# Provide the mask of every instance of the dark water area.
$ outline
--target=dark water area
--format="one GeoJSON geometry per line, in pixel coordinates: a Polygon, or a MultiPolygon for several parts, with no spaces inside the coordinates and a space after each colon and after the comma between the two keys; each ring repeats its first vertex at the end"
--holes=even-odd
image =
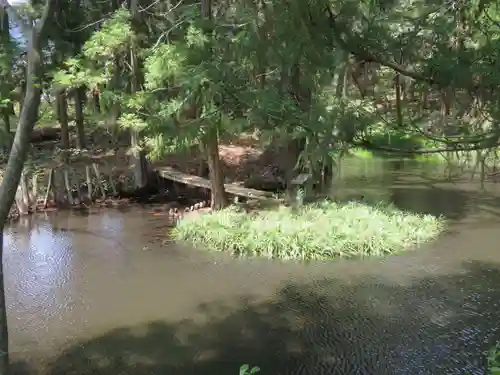
{"type": "Polygon", "coordinates": [[[485,351],[500,338],[500,186],[486,183],[484,189],[466,181],[445,182],[441,167],[413,164],[396,166],[388,161],[350,161],[343,165],[335,195],[339,199],[362,198],[368,202],[387,200],[409,211],[444,215],[449,221],[449,231],[435,242],[402,255],[376,259],[301,263],[272,261],[261,259],[234,259],[223,253],[215,254],[181,247],[164,241],[169,222],[166,216],[154,216],[148,207],[136,207],[125,211],[107,210],[84,213],[61,213],[24,219],[6,230],[4,259],[12,362],[14,374],[116,375],[120,374],[235,375],[243,363],[259,366],[265,375],[354,374],[408,375],[423,374],[483,374],[485,370],[485,351]]]}

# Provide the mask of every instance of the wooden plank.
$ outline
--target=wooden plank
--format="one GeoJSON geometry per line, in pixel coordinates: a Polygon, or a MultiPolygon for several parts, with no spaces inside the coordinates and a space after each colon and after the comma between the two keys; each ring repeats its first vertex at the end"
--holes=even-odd
{"type": "MultiPolygon", "coordinates": [[[[209,189],[211,189],[210,181],[201,177],[187,174],[169,167],[162,167],[157,169],[157,170],[161,177],[177,182],[193,186],[209,189]]],[[[235,183],[233,184],[225,184],[225,189],[227,193],[238,196],[259,199],[265,199],[274,198],[273,193],[259,190],[246,188],[235,183]]]]}

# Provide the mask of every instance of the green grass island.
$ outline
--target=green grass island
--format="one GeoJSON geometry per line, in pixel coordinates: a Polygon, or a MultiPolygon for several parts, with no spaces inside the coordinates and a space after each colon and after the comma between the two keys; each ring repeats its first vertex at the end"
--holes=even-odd
{"type": "Polygon", "coordinates": [[[322,260],[342,258],[381,256],[399,253],[434,239],[444,230],[444,219],[428,215],[422,215],[402,211],[391,205],[370,205],[360,202],[339,203],[324,200],[294,209],[281,206],[270,209],[247,211],[237,206],[232,206],[223,210],[208,214],[186,215],[170,233],[175,241],[199,248],[215,251],[226,251],[238,256],[258,256],[286,260],[322,260]]]}

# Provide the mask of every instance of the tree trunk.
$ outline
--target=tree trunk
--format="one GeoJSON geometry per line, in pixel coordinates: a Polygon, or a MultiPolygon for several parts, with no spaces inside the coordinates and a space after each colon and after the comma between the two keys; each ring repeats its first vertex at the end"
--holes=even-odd
{"type": "MultiPolygon", "coordinates": [[[[293,186],[291,182],[295,178],[296,174],[301,168],[297,169],[300,156],[304,150],[306,142],[306,138],[290,138],[287,142],[287,158],[288,162],[285,174],[286,186],[286,198],[289,203],[294,202],[296,197],[295,186],[293,186]]],[[[302,109],[305,112],[309,112],[311,105],[311,90],[303,85],[301,81],[302,74],[300,62],[299,60],[292,66],[290,80],[290,92],[298,107],[302,109]]],[[[308,160],[312,165],[316,165],[319,160],[308,160]]]]}
{"type": "Polygon", "coordinates": [[[296,176],[297,170],[296,168],[298,160],[305,146],[305,139],[292,139],[287,142],[286,147],[286,168],[285,172],[286,194],[285,200],[286,198],[287,203],[292,204],[296,201],[296,191],[295,187],[292,183],[292,181],[296,176]]]}
{"type": "Polygon", "coordinates": [[[401,95],[402,91],[401,82],[401,75],[397,72],[395,77],[395,81],[396,109],[396,115],[397,123],[398,127],[402,128],[404,125],[403,121],[402,106],[402,99],[401,95]]]}
{"type": "MultiPolygon", "coordinates": [[[[219,210],[229,205],[229,203],[224,185],[224,178],[220,163],[218,137],[218,125],[208,124],[206,127],[206,133],[203,140],[203,147],[205,151],[209,170],[211,186],[211,210],[219,210]]],[[[201,17],[204,22],[204,30],[208,37],[209,37],[212,26],[210,24],[212,17],[212,0],[201,0],[201,17]]],[[[209,51],[210,55],[213,51],[209,51]]]]}
{"type": "MultiPolygon", "coordinates": [[[[8,59],[12,57],[10,49],[11,39],[9,29],[9,18],[7,10],[3,5],[0,5],[0,45],[4,46],[2,49],[2,59],[8,59]]],[[[12,107],[12,103],[6,103],[0,108],[4,124],[5,136],[8,137],[7,143],[10,143],[10,128],[11,130],[10,118],[12,107]]],[[[9,98],[12,94],[10,92],[12,88],[9,77],[6,77],[8,73],[4,71],[5,74],[0,78],[2,81],[0,89],[0,100],[9,98]]]]}
{"type": "Polygon", "coordinates": [[[94,88],[93,88],[91,92],[94,109],[96,113],[101,113],[100,96],[100,92],[98,88],[96,87],[94,88]]]}
{"type": "MultiPolygon", "coordinates": [[[[402,78],[400,73],[396,72],[394,84],[395,84],[396,104],[396,113],[397,123],[398,127],[402,128],[404,125],[403,115],[402,111],[402,107],[403,103],[402,104],[403,83],[402,78]]],[[[400,64],[403,64],[404,62],[403,56],[403,52],[401,50],[400,59],[400,64]]]]}
{"type": "Polygon", "coordinates": [[[420,97],[421,102],[421,106],[418,108],[422,111],[428,108],[428,100],[429,92],[427,88],[423,88],[421,94],[421,99],[420,97]]]}
{"type": "Polygon", "coordinates": [[[9,363],[8,344],[8,333],[3,270],[3,230],[16,195],[17,188],[20,181],[29,146],[29,138],[37,120],[41,96],[41,86],[40,77],[42,77],[41,40],[47,26],[47,20],[52,11],[54,0],[45,0],[44,12],[38,23],[34,26],[28,39],[27,60],[27,80],[25,101],[20,114],[19,121],[3,179],[0,189],[0,223],[1,227],[0,240],[0,361],[0,375],[7,375],[9,363]]]}
{"type": "Polygon", "coordinates": [[[259,42],[257,50],[257,72],[256,77],[257,77],[260,89],[265,89],[266,84],[267,66],[267,39],[266,6],[265,1],[261,0],[256,6],[256,15],[257,20],[257,33],[259,37],[259,42]]]}
{"type": "Polygon", "coordinates": [[[84,89],[85,88],[81,87],[76,90],[75,97],[75,118],[77,134],[77,147],[80,149],[85,149],[86,147],[84,128],[84,120],[83,107],[85,99],[85,94],[84,89]]]}
{"type": "Polygon", "coordinates": [[[2,3],[4,2],[2,2],[0,10],[0,36],[2,43],[9,42],[10,42],[9,21],[9,16],[7,10],[7,6],[2,3]]]}
{"type": "MultiPolygon", "coordinates": [[[[8,340],[7,313],[6,309],[7,309],[5,298],[5,290],[3,269],[3,265],[0,265],[0,375],[8,375],[9,371],[8,369],[9,365],[8,340]]],[[[3,229],[0,238],[0,253],[3,253],[3,229]]]]}
{"type": "Polygon", "coordinates": [[[56,99],[58,121],[61,129],[61,146],[62,150],[67,151],[70,147],[69,129],[68,120],[68,106],[67,99],[66,90],[62,90],[57,93],[57,101],[56,99]]]}
{"type": "Polygon", "coordinates": [[[130,133],[131,141],[131,146],[132,152],[129,161],[130,165],[133,166],[134,186],[137,189],[144,187],[147,183],[147,162],[143,151],[139,149],[139,133],[135,130],[131,129],[130,133]]]}
{"type": "Polygon", "coordinates": [[[6,136],[8,136],[10,135],[11,127],[10,120],[10,116],[8,111],[7,108],[3,108],[5,109],[2,109],[2,116],[4,124],[4,130],[6,134],[6,136]]]}
{"type": "Polygon", "coordinates": [[[365,70],[365,62],[358,62],[360,61],[350,64],[349,68],[352,82],[358,89],[359,92],[361,96],[361,98],[365,98],[365,97],[367,93],[367,89],[365,86],[365,82],[363,78],[363,73],[365,70]]]}
{"type": "MultiPolygon", "coordinates": [[[[140,150],[140,132],[136,129],[131,129],[131,143],[132,153],[129,164],[134,165],[134,180],[135,188],[143,188],[147,183],[147,162],[144,151],[140,150]]],[[[141,73],[139,64],[139,60],[137,55],[136,46],[132,44],[130,50],[130,63],[132,76],[130,82],[130,90],[132,94],[140,90],[141,82],[141,73]]],[[[139,9],[137,2],[137,0],[130,0],[130,10],[134,21],[134,26],[137,27],[140,22],[139,9]]]]}
{"type": "Polygon", "coordinates": [[[334,84],[337,98],[341,98],[346,96],[347,84],[348,79],[347,75],[348,71],[348,55],[343,53],[339,66],[336,68],[334,76],[334,84]]]}
{"type": "Polygon", "coordinates": [[[224,182],[224,176],[222,172],[219,153],[218,135],[217,126],[211,126],[206,134],[204,147],[206,154],[209,170],[209,176],[211,184],[211,210],[220,210],[229,205],[228,197],[225,191],[224,182]]]}
{"type": "Polygon", "coordinates": [[[24,104],[25,98],[27,94],[26,91],[26,84],[27,84],[26,80],[23,80],[21,83],[21,87],[19,99],[19,104],[20,112],[24,104]]]}

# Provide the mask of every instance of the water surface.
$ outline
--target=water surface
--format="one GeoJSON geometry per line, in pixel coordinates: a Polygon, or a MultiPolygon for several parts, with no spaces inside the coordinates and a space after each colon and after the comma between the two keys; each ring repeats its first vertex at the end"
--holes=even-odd
{"type": "Polygon", "coordinates": [[[368,202],[384,199],[410,211],[444,215],[450,221],[450,231],[431,245],[399,256],[366,260],[298,263],[251,259],[234,259],[222,253],[213,254],[162,243],[168,222],[165,216],[152,216],[149,208],[133,208],[125,212],[111,210],[80,214],[63,213],[25,219],[5,232],[5,266],[12,359],[17,373],[52,374],[179,374],[236,374],[242,363],[261,366],[262,374],[276,375],[343,374],[483,374],[485,362],[482,352],[500,337],[500,194],[497,185],[486,183],[484,191],[466,180],[453,183],[443,181],[440,168],[375,161],[348,161],[341,170],[342,180],[336,186],[335,195],[340,198],[362,198],[368,202]]]}

